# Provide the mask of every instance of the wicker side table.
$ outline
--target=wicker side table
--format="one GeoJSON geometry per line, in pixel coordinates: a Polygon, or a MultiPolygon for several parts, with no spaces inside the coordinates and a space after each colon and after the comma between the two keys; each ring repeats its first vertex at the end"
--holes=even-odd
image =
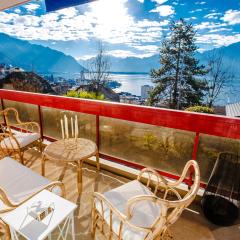
{"type": "Polygon", "coordinates": [[[77,182],[78,192],[81,193],[82,191],[82,167],[84,160],[85,160],[93,156],[97,157],[96,158],[96,161],[97,169],[100,170],[99,157],[98,149],[96,145],[93,141],[87,139],[81,138],[73,139],[75,138],[71,138],[69,139],[63,139],[52,143],[46,147],[43,153],[42,160],[42,174],[44,177],[45,173],[45,162],[49,160],[51,161],[60,162],[64,163],[71,164],[77,167],[77,182]]]}

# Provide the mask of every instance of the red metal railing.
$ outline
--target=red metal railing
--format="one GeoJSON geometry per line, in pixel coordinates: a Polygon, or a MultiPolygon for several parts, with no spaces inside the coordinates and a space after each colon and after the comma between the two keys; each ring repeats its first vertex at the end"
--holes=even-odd
{"type": "MultiPolygon", "coordinates": [[[[236,118],[231,118],[222,116],[194,113],[173,110],[125,104],[110,102],[89,100],[42,94],[0,89],[0,95],[2,106],[4,99],[9,100],[31,104],[37,105],[39,110],[39,117],[41,129],[43,128],[42,124],[41,107],[48,107],[67,110],[89,114],[96,115],[96,142],[99,147],[99,117],[101,116],[108,117],[135,122],[148,124],[170,128],[195,132],[195,137],[194,146],[192,152],[192,159],[196,159],[199,143],[199,134],[204,134],[235,139],[240,139],[240,119],[236,118]]],[[[105,155],[100,153],[101,157],[139,169],[143,167],[142,165],[115,158],[111,156],[105,155]]],[[[159,171],[164,175],[171,178],[176,179],[179,177],[170,173],[159,171]]],[[[185,181],[190,184],[191,183],[191,179],[185,181]]],[[[204,183],[201,184],[204,188],[204,183]]]]}

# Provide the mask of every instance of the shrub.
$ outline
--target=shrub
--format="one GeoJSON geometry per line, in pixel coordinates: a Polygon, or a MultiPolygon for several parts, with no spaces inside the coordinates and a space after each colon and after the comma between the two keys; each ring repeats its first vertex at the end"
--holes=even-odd
{"type": "Polygon", "coordinates": [[[210,114],[214,114],[214,110],[211,108],[204,106],[195,106],[187,108],[186,107],[185,111],[193,112],[204,113],[210,114]]]}
{"type": "Polygon", "coordinates": [[[105,98],[106,97],[102,94],[101,94],[97,96],[95,92],[79,91],[71,90],[67,92],[66,96],[70,97],[81,98],[89,99],[104,100],[105,98]]]}

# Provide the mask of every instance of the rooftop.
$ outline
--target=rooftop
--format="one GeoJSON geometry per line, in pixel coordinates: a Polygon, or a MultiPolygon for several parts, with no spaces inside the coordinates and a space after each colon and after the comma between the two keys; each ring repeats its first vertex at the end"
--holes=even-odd
{"type": "Polygon", "coordinates": [[[226,107],[226,115],[230,117],[240,117],[240,103],[233,103],[231,104],[227,104],[226,107]]]}

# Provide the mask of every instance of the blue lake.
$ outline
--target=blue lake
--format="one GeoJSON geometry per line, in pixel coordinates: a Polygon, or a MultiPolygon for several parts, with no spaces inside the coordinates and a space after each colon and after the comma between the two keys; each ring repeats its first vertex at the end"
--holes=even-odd
{"type": "MultiPolygon", "coordinates": [[[[154,85],[151,81],[150,75],[146,74],[110,74],[111,80],[115,80],[121,83],[123,85],[119,88],[115,90],[118,92],[123,91],[129,92],[136,95],[140,95],[141,93],[141,86],[146,84],[149,85],[154,85]]],[[[239,102],[240,100],[240,79],[236,78],[231,84],[230,86],[226,86],[223,90],[222,88],[221,94],[219,94],[218,101],[217,99],[216,104],[221,105],[225,105],[229,103],[239,102]]]]}
{"type": "MultiPolygon", "coordinates": [[[[121,87],[114,90],[117,92],[122,92],[120,91],[128,92],[132,93],[132,94],[140,96],[141,94],[141,86],[146,85],[154,85],[151,81],[150,75],[146,74],[117,74],[113,73],[115,74],[110,74],[110,78],[111,80],[115,80],[121,83],[121,87]]],[[[226,105],[227,103],[231,103],[240,101],[240,79],[236,78],[232,83],[231,86],[228,86],[224,88],[219,96],[217,101],[216,104],[221,105],[226,105]]],[[[79,78],[80,76],[79,74],[75,74],[71,76],[68,74],[62,74],[60,75],[66,79],[73,78],[79,78]]],[[[53,75],[56,76],[58,75],[53,75]]]]}
{"type": "Polygon", "coordinates": [[[115,80],[121,83],[121,87],[116,89],[116,92],[121,92],[121,91],[125,92],[129,92],[135,95],[141,96],[141,86],[146,85],[153,85],[153,83],[152,83],[149,75],[147,74],[111,74],[110,77],[111,80],[115,80]]]}

